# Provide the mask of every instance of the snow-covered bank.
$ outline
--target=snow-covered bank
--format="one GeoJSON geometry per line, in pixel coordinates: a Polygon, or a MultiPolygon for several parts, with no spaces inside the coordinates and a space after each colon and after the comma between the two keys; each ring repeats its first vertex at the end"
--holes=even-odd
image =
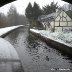
{"type": "Polygon", "coordinates": [[[19,26],[14,26],[2,28],[0,28],[0,36],[4,35],[9,32],[13,30],[22,26],[24,25],[17,25],[19,26]]]}
{"type": "MultiPolygon", "coordinates": [[[[7,41],[1,38],[0,39],[0,60],[20,60],[16,51],[14,47],[7,41]]],[[[0,28],[0,37],[1,37],[6,34],[18,28],[24,26],[22,25],[17,25],[19,26],[14,26],[2,28],[0,28]]]]}
{"type": "Polygon", "coordinates": [[[19,60],[18,54],[17,53],[14,47],[7,41],[1,38],[0,39],[0,60],[4,60],[2,59],[9,60],[19,60]]]}
{"type": "Polygon", "coordinates": [[[63,44],[68,46],[72,47],[72,32],[68,33],[58,32],[49,32],[45,30],[40,30],[30,29],[30,31],[37,33],[41,34],[40,35],[50,39],[63,44]]]}

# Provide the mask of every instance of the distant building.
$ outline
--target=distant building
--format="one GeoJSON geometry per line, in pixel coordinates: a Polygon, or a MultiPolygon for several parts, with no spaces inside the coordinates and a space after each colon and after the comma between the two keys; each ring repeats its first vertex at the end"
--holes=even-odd
{"type": "Polygon", "coordinates": [[[60,9],[62,10],[58,10],[54,13],[48,14],[49,15],[44,15],[40,16],[38,20],[43,24],[46,30],[59,31],[68,31],[72,29],[72,20],[67,14],[64,10],[60,9]]]}

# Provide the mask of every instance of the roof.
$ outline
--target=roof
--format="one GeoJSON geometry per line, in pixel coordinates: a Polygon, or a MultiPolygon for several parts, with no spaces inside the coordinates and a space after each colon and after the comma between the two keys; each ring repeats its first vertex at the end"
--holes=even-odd
{"type": "Polygon", "coordinates": [[[52,14],[45,15],[41,15],[38,19],[39,21],[44,22],[49,22],[53,20],[54,20],[56,13],[50,13],[52,14]]]}
{"type": "Polygon", "coordinates": [[[37,19],[41,22],[48,22],[49,23],[55,20],[58,15],[63,11],[66,13],[67,13],[67,14],[72,20],[72,11],[70,10],[65,12],[63,9],[61,9],[56,12],[46,15],[42,15],[37,19]]]}
{"type": "Polygon", "coordinates": [[[47,15],[42,15],[37,19],[41,22],[50,22],[54,21],[56,17],[60,14],[62,10],[58,11],[47,15]]]}
{"type": "Polygon", "coordinates": [[[72,19],[72,10],[70,10],[66,11],[66,12],[71,19],[72,19]]]}

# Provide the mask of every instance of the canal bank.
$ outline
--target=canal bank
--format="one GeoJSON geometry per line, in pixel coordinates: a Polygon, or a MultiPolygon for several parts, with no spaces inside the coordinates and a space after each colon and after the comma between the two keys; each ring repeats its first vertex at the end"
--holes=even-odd
{"type": "Polygon", "coordinates": [[[18,54],[13,46],[6,40],[2,38],[0,38],[0,72],[24,72],[22,66],[22,64],[18,55],[18,54]]]}
{"type": "Polygon", "coordinates": [[[53,39],[54,38],[47,37],[43,35],[39,34],[41,33],[36,30],[30,29],[30,32],[39,38],[44,41],[50,46],[59,50],[64,53],[68,54],[68,55],[72,56],[72,46],[61,41],[53,39]]]}
{"type": "Polygon", "coordinates": [[[18,25],[16,26],[7,27],[3,28],[0,28],[0,37],[4,38],[4,37],[10,33],[18,28],[25,26],[23,25],[18,25]]]}
{"type": "Polygon", "coordinates": [[[11,33],[7,36],[6,35],[5,40],[9,41],[9,42],[13,45],[17,52],[21,61],[24,71],[25,72],[53,72],[52,69],[54,69],[54,72],[61,72],[60,69],[66,69],[66,70],[62,72],[72,72],[72,60],[71,58],[67,56],[62,54],[62,53],[55,49],[49,46],[43,41],[42,41],[37,37],[28,31],[28,28],[22,28],[24,27],[20,28],[19,28],[11,33]]]}
{"type": "Polygon", "coordinates": [[[0,28],[0,37],[3,37],[1,38],[0,39],[0,72],[24,72],[24,69],[23,69],[21,61],[17,52],[14,47],[10,44],[11,43],[6,40],[2,38],[6,36],[9,34],[13,31],[21,27],[23,27],[23,25],[19,25],[17,26],[6,27],[4,28],[0,28]]]}

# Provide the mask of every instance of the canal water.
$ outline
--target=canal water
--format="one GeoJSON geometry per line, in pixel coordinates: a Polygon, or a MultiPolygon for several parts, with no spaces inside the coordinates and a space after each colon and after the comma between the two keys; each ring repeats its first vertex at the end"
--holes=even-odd
{"type": "Polygon", "coordinates": [[[72,72],[72,61],[71,57],[69,57],[66,55],[62,53],[54,48],[49,47],[46,43],[42,41],[38,38],[31,34],[28,30],[28,28],[24,28],[22,27],[18,29],[11,33],[7,36],[4,38],[11,43],[15,48],[21,60],[22,65],[24,70],[24,72],[72,72]]]}

